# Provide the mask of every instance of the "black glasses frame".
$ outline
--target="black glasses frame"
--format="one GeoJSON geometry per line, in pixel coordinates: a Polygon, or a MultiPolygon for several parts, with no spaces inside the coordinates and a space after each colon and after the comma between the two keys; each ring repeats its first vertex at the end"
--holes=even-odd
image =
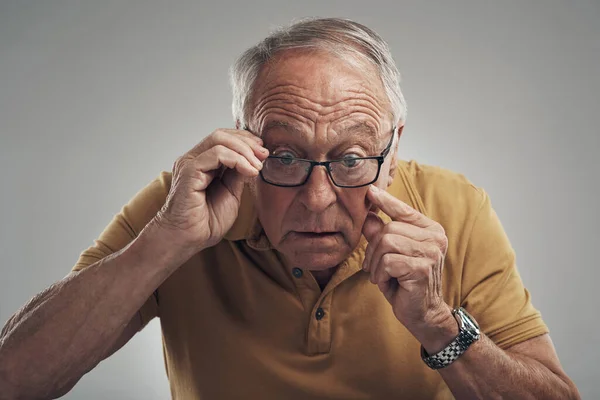
{"type": "Polygon", "coordinates": [[[363,160],[376,159],[378,162],[378,168],[377,173],[374,179],[367,183],[359,185],[338,185],[332,175],[330,167],[330,163],[345,161],[345,159],[341,159],[325,161],[317,161],[298,158],[279,156],[268,156],[267,159],[284,159],[296,161],[301,161],[311,163],[308,172],[304,181],[298,184],[290,185],[284,185],[271,182],[265,179],[262,169],[259,173],[260,176],[263,181],[268,184],[280,187],[298,187],[304,185],[309,179],[315,166],[324,166],[332,183],[337,187],[346,188],[358,188],[370,185],[378,179],[382,165],[391,148],[396,131],[396,126],[392,130],[392,135],[389,142],[380,155],[376,156],[360,157],[352,158],[352,160],[363,160]]]}

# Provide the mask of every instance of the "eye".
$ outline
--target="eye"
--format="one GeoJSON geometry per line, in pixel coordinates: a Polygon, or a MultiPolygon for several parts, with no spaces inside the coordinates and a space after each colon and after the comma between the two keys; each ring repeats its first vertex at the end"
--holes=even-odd
{"type": "Polygon", "coordinates": [[[276,159],[282,164],[288,166],[293,164],[294,162],[294,154],[288,151],[284,151],[275,155],[278,157],[283,157],[276,159]]]}
{"type": "Polygon", "coordinates": [[[347,156],[346,154],[342,160],[342,163],[344,167],[351,168],[358,166],[361,160],[360,159],[358,155],[354,154],[348,154],[347,156]]]}

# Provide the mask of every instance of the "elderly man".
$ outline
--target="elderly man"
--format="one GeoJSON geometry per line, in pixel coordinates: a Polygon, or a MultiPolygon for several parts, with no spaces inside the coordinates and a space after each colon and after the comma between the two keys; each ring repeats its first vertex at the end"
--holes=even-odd
{"type": "Polygon", "coordinates": [[[218,129],[175,162],[172,173],[164,172],[129,201],[90,248],[82,253],[71,274],[34,298],[7,322],[0,341],[0,399],[53,398],[68,392],[84,374],[121,347],[155,316],[161,320],[166,368],[173,398],[342,399],[456,399],[579,399],[578,391],[563,371],[539,312],[534,308],[517,272],[514,253],[485,192],[458,174],[438,168],[395,159],[407,109],[399,85],[399,75],[386,43],[373,31],[358,23],[337,19],[304,20],[277,32],[244,53],[232,68],[234,129],[218,129]]]}

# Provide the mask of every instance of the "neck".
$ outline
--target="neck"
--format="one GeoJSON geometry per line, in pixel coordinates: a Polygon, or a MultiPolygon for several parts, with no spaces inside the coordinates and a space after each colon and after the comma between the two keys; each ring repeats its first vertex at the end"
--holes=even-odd
{"type": "Polygon", "coordinates": [[[333,267],[323,270],[316,270],[311,271],[312,274],[322,290],[323,290],[335,272],[337,268],[338,267],[333,267]]]}

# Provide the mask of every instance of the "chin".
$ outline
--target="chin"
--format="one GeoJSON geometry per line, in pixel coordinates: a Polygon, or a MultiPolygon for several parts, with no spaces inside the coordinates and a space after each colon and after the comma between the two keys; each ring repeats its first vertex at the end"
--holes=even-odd
{"type": "Polygon", "coordinates": [[[335,267],[344,261],[352,252],[355,247],[358,243],[360,236],[349,242],[347,236],[341,232],[333,234],[329,234],[322,236],[307,235],[295,233],[286,234],[276,247],[277,250],[282,253],[291,265],[299,268],[318,271],[335,267]]]}

